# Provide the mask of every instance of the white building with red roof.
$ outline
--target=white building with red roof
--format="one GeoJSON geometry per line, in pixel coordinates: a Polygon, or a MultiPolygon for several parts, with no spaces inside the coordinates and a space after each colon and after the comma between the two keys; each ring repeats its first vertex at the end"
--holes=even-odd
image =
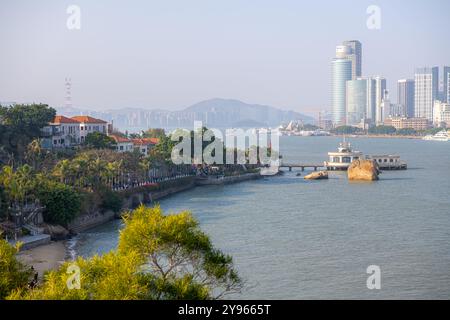
{"type": "Polygon", "coordinates": [[[105,134],[108,134],[108,124],[106,121],[87,116],[77,116],[69,118],[61,115],[57,115],[47,127],[43,128],[44,139],[42,144],[44,148],[63,148],[82,144],[89,133],[98,132],[105,134]]]}
{"type": "Polygon", "coordinates": [[[157,138],[139,138],[137,139],[132,139],[133,144],[135,149],[138,149],[142,154],[147,155],[148,155],[152,147],[153,148],[159,141],[159,139],[157,138]]]}
{"type": "Polygon", "coordinates": [[[116,150],[121,153],[126,152],[132,152],[134,148],[134,146],[132,140],[122,136],[114,134],[110,134],[109,136],[115,140],[116,144],[116,150]]]}
{"type": "Polygon", "coordinates": [[[73,116],[75,117],[70,118],[78,122],[80,127],[80,142],[83,143],[85,139],[86,136],[90,133],[99,132],[104,134],[108,134],[108,124],[106,121],[98,119],[88,116],[73,116]]]}

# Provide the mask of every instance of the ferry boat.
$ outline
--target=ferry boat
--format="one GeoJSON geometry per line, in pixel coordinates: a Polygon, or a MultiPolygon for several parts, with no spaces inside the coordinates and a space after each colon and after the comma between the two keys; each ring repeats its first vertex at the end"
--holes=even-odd
{"type": "Polygon", "coordinates": [[[346,142],[344,137],[344,141],[340,143],[339,147],[337,152],[328,152],[329,161],[324,162],[325,167],[329,170],[347,170],[351,163],[355,160],[363,158],[363,153],[359,151],[353,151],[350,143],[346,142]]]}
{"type": "Polygon", "coordinates": [[[337,152],[328,152],[329,161],[324,161],[324,166],[329,170],[347,170],[351,163],[355,160],[363,159],[366,160],[374,160],[378,165],[381,170],[403,170],[407,169],[407,165],[405,161],[402,161],[398,155],[370,155],[364,156],[362,152],[352,150],[350,143],[346,142],[344,137],[344,141],[340,144],[337,152]]]}
{"type": "Polygon", "coordinates": [[[446,142],[450,140],[450,135],[448,131],[447,130],[443,130],[433,135],[428,135],[423,138],[423,140],[438,141],[446,141],[446,142]]]}

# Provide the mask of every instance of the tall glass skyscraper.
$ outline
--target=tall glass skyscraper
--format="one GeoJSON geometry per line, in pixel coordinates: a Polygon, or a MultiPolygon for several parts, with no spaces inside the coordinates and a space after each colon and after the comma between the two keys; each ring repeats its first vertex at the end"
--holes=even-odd
{"type": "Polygon", "coordinates": [[[348,47],[349,49],[350,47],[350,52],[348,53],[347,58],[348,59],[352,61],[352,80],[354,80],[362,76],[362,45],[360,41],[356,40],[348,40],[350,41],[345,41],[344,40],[343,45],[348,47]]]}
{"type": "Polygon", "coordinates": [[[374,123],[376,122],[376,92],[377,94],[376,87],[376,80],[373,78],[367,78],[367,98],[366,115],[366,119],[371,121],[369,122],[374,123]]]}
{"type": "Polygon", "coordinates": [[[352,61],[345,58],[337,58],[332,61],[332,97],[333,119],[333,123],[337,126],[345,124],[346,116],[346,82],[352,79],[352,61]]]}
{"type": "Polygon", "coordinates": [[[366,118],[366,113],[368,102],[367,90],[367,86],[368,80],[366,79],[359,78],[355,80],[351,80],[346,82],[346,107],[347,105],[346,124],[349,125],[356,125],[360,124],[362,120],[366,118]]]}
{"type": "Polygon", "coordinates": [[[415,101],[415,84],[414,80],[410,79],[402,79],[398,80],[397,87],[398,91],[397,92],[397,104],[402,106],[406,117],[415,117],[415,109],[414,105],[415,101]]]}
{"type": "Polygon", "coordinates": [[[433,109],[434,101],[438,99],[439,85],[439,68],[435,67],[431,68],[426,67],[416,69],[415,76],[415,117],[419,117],[428,119],[429,121],[433,121],[433,109]]]}

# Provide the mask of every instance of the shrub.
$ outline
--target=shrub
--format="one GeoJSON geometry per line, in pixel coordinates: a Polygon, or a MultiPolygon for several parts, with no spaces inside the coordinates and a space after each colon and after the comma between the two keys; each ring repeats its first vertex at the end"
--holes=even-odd
{"type": "Polygon", "coordinates": [[[138,207],[141,203],[139,197],[140,196],[134,195],[133,194],[131,201],[131,205],[133,209],[138,207]]]}
{"type": "Polygon", "coordinates": [[[107,188],[104,188],[101,192],[101,196],[102,200],[101,207],[104,210],[111,210],[116,213],[120,212],[122,208],[122,204],[123,200],[120,194],[111,190],[107,188]]]}
{"type": "Polygon", "coordinates": [[[22,288],[26,287],[30,278],[32,271],[16,259],[16,254],[19,250],[18,246],[14,247],[10,245],[7,241],[0,239],[0,301],[6,298],[13,290],[22,288]]]}
{"type": "Polygon", "coordinates": [[[72,187],[56,182],[47,181],[40,186],[42,187],[38,191],[38,198],[45,207],[44,214],[44,220],[50,223],[59,224],[65,226],[73,220],[77,216],[80,211],[81,205],[81,196],[72,187]]]}

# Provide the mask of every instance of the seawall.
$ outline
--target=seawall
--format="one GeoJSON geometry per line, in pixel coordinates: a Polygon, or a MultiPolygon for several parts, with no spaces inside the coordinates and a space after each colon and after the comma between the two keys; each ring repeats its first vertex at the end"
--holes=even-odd
{"type": "MultiPolygon", "coordinates": [[[[177,193],[193,188],[195,185],[195,180],[193,177],[189,182],[181,186],[171,187],[161,191],[157,191],[145,192],[139,191],[130,194],[126,197],[124,199],[121,212],[123,212],[134,208],[138,205],[142,203],[150,204],[157,200],[168,196],[177,193]]],[[[96,227],[120,217],[122,213],[116,213],[110,210],[103,212],[98,210],[91,214],[79,216],[69,224],[68,228],[71,233],[77,233],[96,227]]]]}

